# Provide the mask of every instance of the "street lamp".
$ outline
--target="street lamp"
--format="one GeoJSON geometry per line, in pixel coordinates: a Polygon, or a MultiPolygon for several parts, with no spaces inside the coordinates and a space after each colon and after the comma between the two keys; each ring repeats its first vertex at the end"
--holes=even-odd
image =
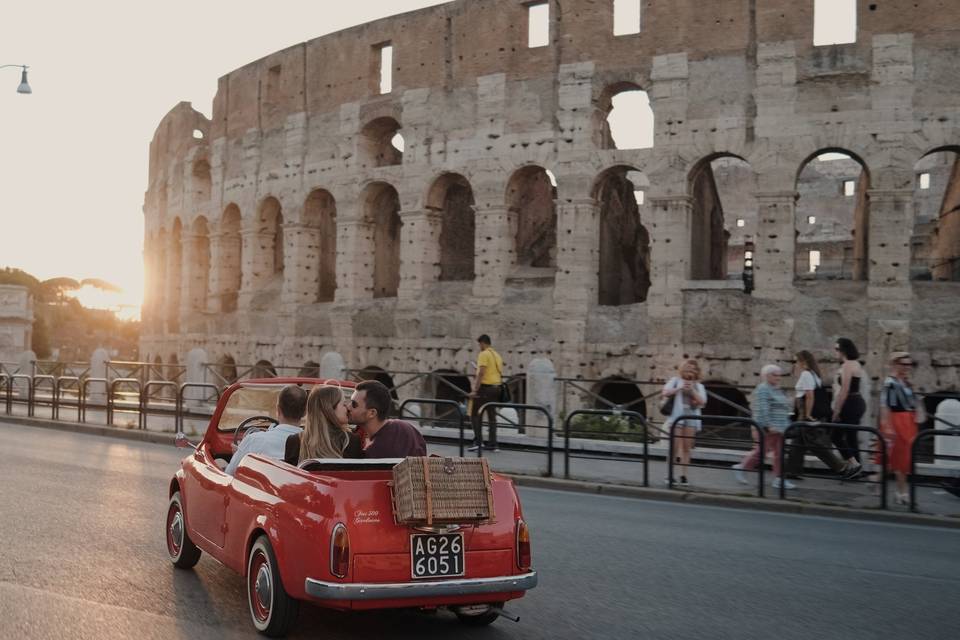
{"type": "Polygon", "coordinates": [[[11,65],[0,65],[0,68],[13,67],[18,67],[22,69],[21,77],[21,81],[17,88],[17,93],[24,94],[31,94],[32,91],[27,79],[27,73],[28,65],[17,65],[13,64],[11,65]]]}

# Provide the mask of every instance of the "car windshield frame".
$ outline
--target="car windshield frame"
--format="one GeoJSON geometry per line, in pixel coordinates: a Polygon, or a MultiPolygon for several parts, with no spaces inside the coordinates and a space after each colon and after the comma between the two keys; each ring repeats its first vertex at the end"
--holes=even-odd
{"type": "MultiPolygon", "coordinates": [[[[242,384],[231,393],[227,399],[220,414],[216,427],[217,433],[228,433],[236,431],[237,426],[245,419],[255,416],[269,416],[276,419],[276,411],[277,399],[280,391],[290,383],[268,383],[258,382],[256,383],[242,384]]],[[[320,385],[333,386],[328,383],[319,382],[315,383],[299,383],[308,394],[315,387],[320,385]]]]}

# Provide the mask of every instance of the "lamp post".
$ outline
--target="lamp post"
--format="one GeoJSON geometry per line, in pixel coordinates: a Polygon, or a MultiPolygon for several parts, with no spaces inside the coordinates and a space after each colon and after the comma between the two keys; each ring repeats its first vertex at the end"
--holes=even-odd
{"type": "Polygon", "coordinates": [[[31,88],[28,83],[27,76],[28,65],[21,65],[11,64],[9,65],[0,65],[0,69],[10,67],[17,67],[22,69],[21,77],[21,81],[17,88],[17,93],[24,94],[31,94],[32,92],[31,88]]]}

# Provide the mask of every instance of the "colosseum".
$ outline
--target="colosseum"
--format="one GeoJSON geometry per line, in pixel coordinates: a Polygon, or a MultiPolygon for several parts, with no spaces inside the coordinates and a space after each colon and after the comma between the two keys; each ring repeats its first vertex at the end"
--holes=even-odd
{"type": "MultiPolygon", "coordinates": [[[[188,103],[177,104],[160,123],[150,146],[149,183],[144,203],[147,280],[140,356],[159,363],[181,362],[198,348],[212,364],[317,370],[325,362],[397,372],[468,372],[479,333],[490,333],[514,375],[545,366],[565,378],[663,380],[685,354],[702,359],[708,380],[754,385],[761,364],[789,361],[803,347],[831,361],[833,340],[843,334],[859,344],[872,375],[880,375],[887,352],[907,348],[920,360],[916,378],[925,391],[959,388],[960,338],[960,3],[943,0],[858,0],[850,43],[818,45],[813,0],[549,0],[459,0],[339,31],[271,54],[220,77],[210,120],[188,103]],[[637,141],[614,127],[652,119],[652,139],[637,141]],[[635,10],[635,25],[616,26],[614,11],[635,10]]],[[[415,383],[400,392],[422,393],[415,383]]]]}

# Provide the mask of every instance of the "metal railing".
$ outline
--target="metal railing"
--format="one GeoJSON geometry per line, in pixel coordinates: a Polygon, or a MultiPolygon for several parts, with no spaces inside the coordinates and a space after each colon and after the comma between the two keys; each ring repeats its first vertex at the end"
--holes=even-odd
{"type": "MultiPolygon", "coordinates": [[[[759,447],[760,460],[755,470],[749,469],[742,469],[748,472],[756,472],[758,480],[758,497],[764,497],[764,462],[766,451],[765,433],[753,419],[744,417],[716,416],[692,414],[685,414],[678,417],[671,422],[669,429],[668,466],[667,484],[670,489],[674,488],[675,445],[676,433],[676,428],[687,426],[679,423],[690,421],[704,421],[712,419],[722,419],[732,423],[737,423],[752,426],[751,433],[754,439],[754,446],[759,447]]],[[[695,463],[692,459],[688,467],[730,470],[731,466],[701,462],[695,463]]],[[[730,438],[717,438],[717,440],[732,441],[742,443],[743,441],[730,438]]],[[[678,436],[687,439],[697,439],[696,433],[692,436],[678,436]]]]}
{"type": "Polygon", "coordinates": [[[465,421],[460,404],[452,400],[415,398],[411,398],[403,401],[398,410],[398,418],[408,420],[415,420],[421,423],[428,420],[434,423],[442,423],[451,422],[457,425],[459,435],[458,439],[459,453],[460,457],[463,457],[465,452],[465,444],[464,440],[465,432],[465,421]],[[411,405],[441,407],[449,407],[457,417],[454,421],[446,417],[424,416],[404,412],[411,405]]]}
{"type": "MultiPolygon", "coordinates": [[[[553,417],[547,408],[539,405],[506,403],[502,402],[487,403],[480,407],[478,414],[481,420],[481,432],[483,427],[483,417],[489,409],[503,409],[508,408],[516,410],[519,414],[520,411],[537,413],[544,416],[546,420],[547,425],[533,425],[539,428],[545,428],[547,431],[547,469],[546,473],[547,477],[552,477],[554,464],[553,459],[553,447],[554,425],[553,417]]],[[[478,449],[478,456],[482,456],[483,447],[481,445],[478,449]]]]}
{"type": "Polygon", "coordinates": [[[570,479],[570,458],[589,459],[597,459],[619,461],[635,461],[637,457],[623,454],[600,455],[583,453],[572,454],[570,444],[571,434],[585,434],[618,437],[642,437],[643,451],[641,460],[643,465],[643,486],[649,486],[649,428],[645,419],[640,413],[633,411],[589,409],[579,409],[570,413],[564,421],[564,479],[570,479]],[[581,416],[602,416],[620,419],[635,420],[642,426],[642,431],[639,435],[628,432],[576,429],[574,423],[574,419],[581,416]]]}
{"type": "Polygon", "coordinates": [[[50,408],[52,419],[55,414],[55,401],[56,379],[53,375],[39,374],[31,377],[30,399],[31,401],[28,407],[28,417],[34,417],[38,401],[37,391],[43,383],[49,383],[51,394],[49,402],[47,404],[50,408]]]}
{"type": "MultiPolygon", "coordinates": [[[[942,482],[923,481],[917,471],[917,465],[918,451],[923,441],[937,437],[960,437],[960,427],[940,418],[934,417],[934,421],[944,424],[947,428],[937,429],[929,429],[920,431],[914,439],[911,445],[909,485],[909,509],[915,513],[918,509],[916,491],[917,487],[945,488],[942,482]]],[[[960,455],[944,454],[935,454],[935,458],[945,460],[960,462],[960,455]]]]}

